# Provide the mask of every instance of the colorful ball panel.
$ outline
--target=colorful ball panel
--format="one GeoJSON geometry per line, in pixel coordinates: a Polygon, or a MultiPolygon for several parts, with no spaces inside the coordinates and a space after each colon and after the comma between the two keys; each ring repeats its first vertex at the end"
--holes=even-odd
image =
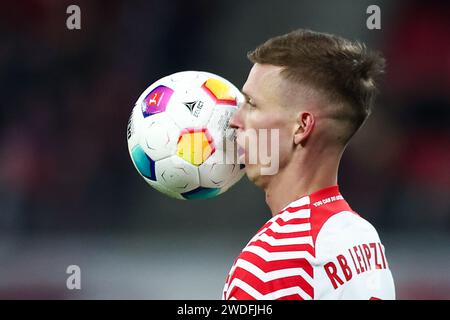
{"type": "Polygon", "coordinates": [[[132,150],[131,152],[131,156],[134,163],[139,173],[143,176],[151,180],[156,181],[155,168],[155,161],[152,160],[144,151],[140,145],[136,145],[132,150]]]}
{"type": "Polygon", "coordinates": [[[211,188],[199,187],[191,191],[184,193],[180,194],[186,199],[190,199],[188,200],[197,199],[205,199],[214,197],[222,192],[220,188],[211,188]]]}
{"type": "Polygon", "coordinates": [[[196,166],[199,166],[215,152],[215,148],[213,140],[211,136],[206,128],[188,128],[181,131],[177,147],[177,155],[181,158],[190,163],[196,166]]]}
{"type": "Polygon", "coordinates": [[[157,113],[164,112],[169,101],[174,91],[170,88],[163,85],[158,86],[149,93],[147,95],[144,99],[142,105],[142,111],[144,118],[149,116],[157,113]]]}

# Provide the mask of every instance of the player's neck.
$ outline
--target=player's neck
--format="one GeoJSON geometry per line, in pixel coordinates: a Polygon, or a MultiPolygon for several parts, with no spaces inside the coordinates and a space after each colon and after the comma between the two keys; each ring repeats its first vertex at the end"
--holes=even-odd
{"type": "Polygon", "coordinates": [[[279,173],[273,176],[270,181],[264,189],[266,196],[266,202],[270,208],[273,216],[277,214],[290,203],[302,197],[329,186],[337,185],[337,176],[340,156],[333,157],[329,156],[322,159],[312,159],[315,161],[292,161],[285,167],[281,169],[279,173]]]}

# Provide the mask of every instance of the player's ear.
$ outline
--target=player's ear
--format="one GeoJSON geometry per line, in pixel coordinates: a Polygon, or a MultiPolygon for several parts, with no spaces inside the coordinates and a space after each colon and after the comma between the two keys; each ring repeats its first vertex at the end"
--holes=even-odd
{"type": "Polygon", "coordinates": [[[299,145],[299,144],[303,146],[306,141],[311,134],[315,124],[315,119],[313,114],[309,112],[305,111],[304,112],[300,112],[297,116],[296,127],[294,135],[294,143],[295,145],[299,145]]]}

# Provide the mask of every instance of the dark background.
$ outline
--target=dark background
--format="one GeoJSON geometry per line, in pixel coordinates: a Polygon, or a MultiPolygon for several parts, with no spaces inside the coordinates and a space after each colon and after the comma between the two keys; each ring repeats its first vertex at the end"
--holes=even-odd
{"type": "Polygon", "coordinates": [[[450,299],[450,6],[444,1],[180,1],[70,1],[34,0],[1,3],[0,11],[0,298],[167,299],[220,299],[224,280],[235,257],[250,238],[270,216],[263,194],[244,178],[226,193],[214,199],[199,201],[177,201],[166,197],[147,186],[132,165],[126,145],[126,125],[132,106],[142,91],[157,79],[177,71],[200,70],[217,73],[241,88],[251,66],[245,53],[269,38],[301,27],[335,34],[362,41],[386,54],[388,67],[376,108],[362,131],[358,133],[344,155],[339,178],[342,193],[352,207],[376,227],[385,245],[400,299],[450,299]],[[66,267],[73,263],[82,269],[82,290],[69,291],[66,287],[66,267]],[[68,30],[66,9],[71,3],[81,7],[81,30],[68,30]],[[371,3],[381,7],[381,30],[368,30],[366,9],[371,3]]]}

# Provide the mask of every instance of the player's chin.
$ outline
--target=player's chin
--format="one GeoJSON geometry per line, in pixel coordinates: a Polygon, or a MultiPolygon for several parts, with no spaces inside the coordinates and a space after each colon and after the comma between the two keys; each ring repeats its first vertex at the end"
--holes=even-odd
{"type": "Polygon", "coordinates": [[[246,174],[248,179],[257,186],[259,187],[263,187],[264,185],[264,178],[261,174],[261,169],[260,165],[254,164],[246,164],[246,174]]]}

